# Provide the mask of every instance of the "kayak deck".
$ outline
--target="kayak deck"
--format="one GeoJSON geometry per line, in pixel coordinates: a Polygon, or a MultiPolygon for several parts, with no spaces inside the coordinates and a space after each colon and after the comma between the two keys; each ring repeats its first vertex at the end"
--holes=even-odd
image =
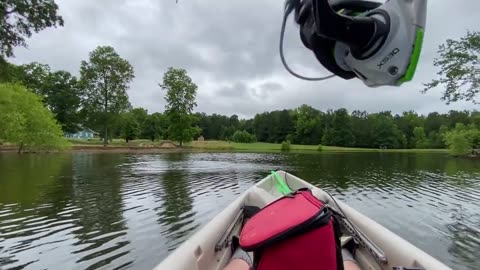
{"type": "MultiPolygon", "coordinates": [[[[200,230],[179,247],[154,269],[173,269],[185,270],[189,269],[202,270],[221,270],[229,262],[231,255],[231,236],[239,235],[243,224],[242,206],[247,205],[262,208],[283,195],[274,176],[270,175],[259,182],[240,196],[200,230]]],[[[334,200],[329,194],[297,177],[282,171],[278,171],[277,175],[282,178],[291,189],[309,188],[316,197],[324,201],[337,210],[342,212],[345,217],[342,231],[349,232],[360,244],[356,250],[355,257],[361,269],[390,269],[400,266],[411,268],[421,268],[429,270],[451,270],[451,269],[405,240],[342,202],[334,200]]]]}

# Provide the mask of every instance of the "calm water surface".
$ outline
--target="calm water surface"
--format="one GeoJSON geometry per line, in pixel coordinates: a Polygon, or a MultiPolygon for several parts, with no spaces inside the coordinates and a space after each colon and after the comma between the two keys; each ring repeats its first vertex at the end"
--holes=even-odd
{"type": "Polygon", "coordinates": [[[455,269],[480,269],[480,162],[450,158],[442,154],[403,154],[367,153],[291,154],[195,153],[144,155],[90,154],[75,153],[62,155],[32,155],[0,154],[0,269],[151,269],[193,233],[218,213],[236,197],[274,169],[281,168],[295,174],[328,191],[455,269]]]}

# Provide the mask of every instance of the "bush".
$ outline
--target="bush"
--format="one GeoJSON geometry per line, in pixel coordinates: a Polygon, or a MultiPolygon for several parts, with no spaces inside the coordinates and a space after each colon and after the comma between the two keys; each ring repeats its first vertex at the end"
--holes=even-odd
{"type": "Polygon", "coordinates": [[[317,151],[321,152],[322,150],[323,152],[323,147],[320,143],[320,145],[318,145],[317,151]]]}
{"type": "Polygon", "coordinates": [[[291,147],[290,141],[283,141],[281,145],[281,151],[285,151],[286,152],[291,150],[291,149],[290,145],[291,147]]]}
{"type": "Polygon", "coordinates": [[[256,142],[256,137],[246,131],[236,131],[230,138],[233,142],[242,143],[252,143],[256,142]]]}
{"type": "Polygon", "coordinates": [[[471,145],[466,135],[462,132],[451,132],[446,134],[446,143],[448,146],[451,154],[455,156],[465,155],[470,153],[472,149],[471,145]]]}
{"type": "Polygon", "coordinates": [[[451,154],[456,156],[465,155],[471,153],[473,149],[477,147],[480,142],[480,130],[474,125],[470,125],[467,127],[462,124],[457,124],[454,130],[446,132],[444,138],[445,142],[449,149],[451,154]]]}

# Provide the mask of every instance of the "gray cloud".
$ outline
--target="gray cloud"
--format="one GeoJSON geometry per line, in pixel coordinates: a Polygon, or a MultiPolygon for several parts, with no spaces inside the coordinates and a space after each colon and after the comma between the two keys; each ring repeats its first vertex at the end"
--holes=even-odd
{"type": "MultiPolygon", "coordinates": [[[[250,117],[256,113],[276,109],[293,108],[302,104],[308,104],[320,109],[345,107],[350,110],[357,109],[372,111],[389,110],[396,112],[414,110],[424,113],[435,110],[467,109],[475,107],[467,103],[460,103],[447,107],[440,99],[441,88],[424,95],[419,93],[423,82],[429,81],[436,73],[432,63],[439,45],[447,38],[456,38],[465,33],[466,29],[478,30],[477,13],[480,8],[480,1],[474,0],[429,0],[427,32],[421,61],[414,81],[399,88],[387,87],[372,89],[365,86],[360,81],[345,81],[337,78],[323,82],[304,82],[290,76],[283,68],[279,60],[277,49],[283,4],[277,0],[256,0],[234,1],[211,0],[207,2],[199,0],[168,0],[87,0],[81,1],[57,0],[65,20],[65,27],[46,30],[28,40],[29,49],[17,48],[14,63],[25,63],[35,61],[50,64],[53,69],[65,69],[77,75],[80,64],[97,45],[111,45],[134,66],[136,78],[132,83],[129,92],[132,105],[146,107],[150,112],[163,111],[164,105],[163,93],[158,86],[166,69],[170,66],[186,68],[193,79],[199,85],[197,110],[209,113],[237,114],[244,117],[250,117]]],[[[289,23],[286,35],[286,57],[294,69],[307,75],[320,76],[328,74],[316,61],[312,53],[303,47],[298,37],[298,29],[289,23]]]]}

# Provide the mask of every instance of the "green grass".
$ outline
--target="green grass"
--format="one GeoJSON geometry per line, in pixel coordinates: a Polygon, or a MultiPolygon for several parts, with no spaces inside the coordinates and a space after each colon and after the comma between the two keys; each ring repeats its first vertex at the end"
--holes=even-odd
{"type": "MultiPolygon", "coordinates": [[[[194,148],[212,150],[221,150],[261,152],[281,152],[281,144],[265,143],[239,143],[220,141],[205,141],[201,142],[195,141],[186,145],[194,148]]],[[[358,148],[344,147],[326,146],[322,146],[322,152],[390,152],[423,153],[430,153],[434,152],[445,153],[449,150],[443,149],[380,149],[358,148]]],[[[290,146],[291,152],[318,152],[318,145],[299,145],[293,144],[290,146]]]]}
{"type": "MultiPolygon", "coordinates": [[[[221,141],[192,141],[194,142],[184,144],[186,148],[190,148],[198,150],[213,151],[227,151],[250,152],[281,152],[281,144],[267,143],[240,143],[221,141]]],[[[391,152],[414,153],[447,153],[448,149],[380,149],[358,148],[344,147],[326,146],[322,146],[322,152],[391,152]]],[[[158,141],[152,142],[149,140],[134,140],[127,143],[121,139],[114,139],[109,145],[109,147],[147,147],[158,146],[162,143],[158,141]]],[[[318,150],[318,145],[300,145],[292,144],[290,147],[290,152],[299,152],[320,153],[318,150]]],[[[68,139],[72,144],[78,146],[102,146],[103,142],[98,139],[93,139],[89,140],[83,139],[68,139]]]]}
{"type": "MultiPolygon", "coordinates": [[[[126,143],[125,140],[121,139],[114,139],[110,142],[109,142],[108,146],[113,147],[147,147],[156,146],[161,144],[161,141],[157,141],[153,142],[149,140],[133,140],[126,143]]],[[[100,141],[100,139],[73,139],[71,138],[67,140],[73,144],[73,145],[82,146],[103,146],[103,141],[100,141]]]]}

